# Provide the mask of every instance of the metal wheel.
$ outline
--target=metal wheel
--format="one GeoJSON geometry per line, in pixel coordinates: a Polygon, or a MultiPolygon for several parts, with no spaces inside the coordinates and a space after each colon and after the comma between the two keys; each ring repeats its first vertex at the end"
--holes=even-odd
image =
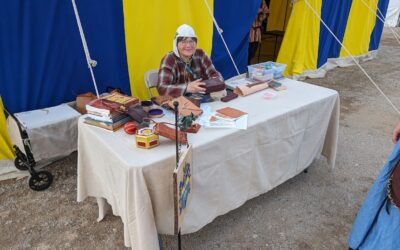
{"type": "Polygon", "coordinates": [[[29,180],[29,187],[33,190],[37,191],[41,191],[46,189],[52,184],[53,178],[52,174],[50,172],[46,171],[40,171],[30,177],[29,180]]]}
{"type": "Polygon", "coordinates": [[[14,161],[14,164],[16,168],[23,171],[28,170],[28,167],[26,165],[26,161],[17,156],[14,161]]]}

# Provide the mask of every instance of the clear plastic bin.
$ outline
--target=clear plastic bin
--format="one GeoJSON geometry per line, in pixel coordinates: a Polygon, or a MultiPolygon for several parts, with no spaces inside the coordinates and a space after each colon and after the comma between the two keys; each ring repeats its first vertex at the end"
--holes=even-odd
{"type": "Polygon", "coordinates": [[[268,81],[269,80],[282,78],[284,72],[286,68],[286,64],[277,63],[270,61],[266,62],[260,63],[259,64],[249,65],[248,68],[249,77],[256,80],[268,81]]]}
{"type": "Polygon", "coordinates": [[[273,73],[274,75],[274,79],[278,79],[283,77],[283,74],[286,68],[286,64],[277,63],[273,63],[272,69],[273,67],[274,73],[273,73]]]}
{"type": "Polygon", "coordinates": [[[271,64],[263,63],[259,63],[261,64],[249,65],[248,68],[249,78],[250,78],[261,81],[268,81],[273,79],[274,77],[274,69],[273,69],[271,64]]]}

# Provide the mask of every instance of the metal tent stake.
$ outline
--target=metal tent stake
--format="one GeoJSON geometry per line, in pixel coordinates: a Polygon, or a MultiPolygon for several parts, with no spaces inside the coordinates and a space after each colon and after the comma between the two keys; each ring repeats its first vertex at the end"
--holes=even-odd
{"type": "MultiPolygon", "coordinates": [[[[175,128],[176,146],[176,170],[179,166],[179,146],[178,129],[178,121],[179,113],[178,106],[179,108],[179,103],[178,101],[174,101],[173,103],[175,112],[175,128]]],[[[181,232],[179,227],[178,236],[178,249],[181,250],[181,232]]]]}

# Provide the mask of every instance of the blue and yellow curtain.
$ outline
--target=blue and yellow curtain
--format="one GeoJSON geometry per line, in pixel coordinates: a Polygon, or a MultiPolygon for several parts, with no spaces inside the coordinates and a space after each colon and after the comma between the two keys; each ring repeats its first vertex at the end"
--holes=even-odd
{"type": "MultiPolygon", "coordinates": [[[[288,65],[285,74],[288,75],[301,75],[305,71],[311,71],[316,70],[321,67],[327,62],[329,58],[340,58],[349,56],[345,50],[334,38],[313,12],[306,4],[305,0],[296,0],[293,7],[284,38],[277,61],[288,65]]],[[[379,43],[383,28],[383,23],[377,18],[375,13],[386,15],[389,0],[342,0],[338,1],[328,0],[308,0],[308,2],[321,18],[353,56],[359,56],[364,55],[371,51],[378,49],[379,43]]]]}
{"type": "MultiPolygon", "coordinates": [[[[119,88],[124,92],[138,97],[143,100],[149,97],[144,85],[144,73],[149,70],[158,68],[162,57],[172,49],[172,41],[177,27],[184,22],[193,26],[198,36],[198,46],[204,49],[212,59],[217,69],[227,78],[237,73],[216,30],[204,0],[76,0],[82,24],[92,59],[99,62],[94,71],[100,93],[105,91],[108,86],[119,88]]],[[[74,100],[78,94],[90,91],[95,92],[87,65],[72,5],[71,0],[58,1],[50,0],[13,0],[3,1],[0,10],[0,90],[6,108],[13,113],[53,106],[74,100]]],[[[222,1],[206,0],[222,30],[227,44],[241,72],[246,69],[248,42],[248,32],[262,0],[226,0],[222,1]]],[[[0,135],[6,135],[6,129],[4,124],[0,122],[0,135]]],[[[4,149],[1,143],[1,155],[10,155],[4,149]]]]}
{"type": "MultiPolygon", "coordinates": [[[[261,0],[231,0],[227,1],[201,0],[190,1],[186,0],[75,0],[79,11],[80,17],[92,59],[96,60],[98,64],[94,71],[100,92],[104,92],[107,86],[121,88],[125,93],[134,95],[142,99],[149,98],[144,86],[144,73],[149,70],[158,68],[162,57],[172,49],[172,42],[176,29],[180,24],[185,23],[193,26],[198,36],[199,44],[212,58],[214,63],[226,78],[236,74],[222,41],[215,29],[212,18],[208,10],[206,2],[222,29],[227,44],[241,71],[245,71],[247,54],[248,32],[257,11],[261,0]]],[[[71,0],[60,1],[46,0],[37,1],[29,0],[3,1],[0,11],[0,90],[5,105],[12,113],[52,106],[75,99],[77,94],[94,90],[73,10],[71,0]]]]}

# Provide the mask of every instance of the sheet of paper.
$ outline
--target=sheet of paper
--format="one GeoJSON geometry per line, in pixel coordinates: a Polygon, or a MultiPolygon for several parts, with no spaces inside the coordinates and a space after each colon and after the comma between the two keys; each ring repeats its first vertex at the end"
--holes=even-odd
{"type": "Polygon", "coordinates": [[[247,129],[247,125],[248,115],[244,115],[236,119],[226,118],[220,117],[207,105],[202,105],[203,113],[197,120],[199,124],[205,127],[212,128],[228,128],[243,129],[243,130],[247,129]],[[215,117],[217,119],[211,119],[211,117],[215,117]]]}
{"type": "Polygon", "coordinates": [[[247,128],[248,115],[245,115],[236,120],[236,128],[239,129],[246,130],[247,128]]]}

